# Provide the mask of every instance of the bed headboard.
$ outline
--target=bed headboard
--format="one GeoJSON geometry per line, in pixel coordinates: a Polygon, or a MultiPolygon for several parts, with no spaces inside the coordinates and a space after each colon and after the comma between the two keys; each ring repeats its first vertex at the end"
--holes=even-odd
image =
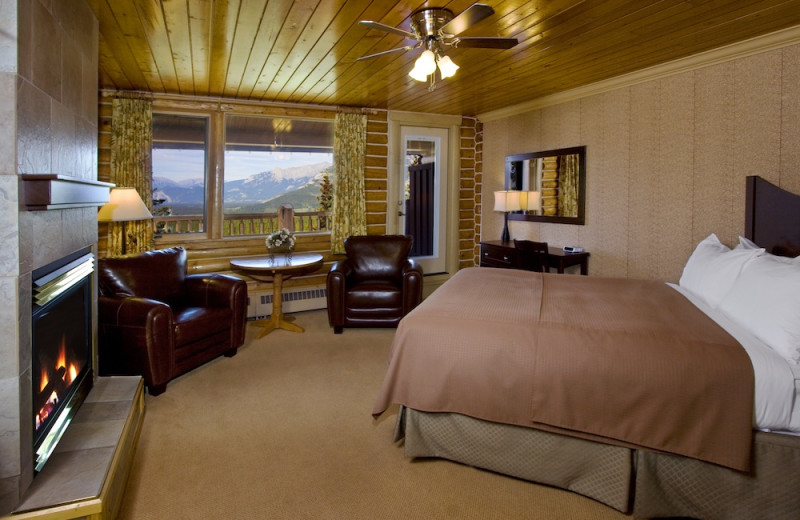
{"type": "Polygon", "coordinates": [[[745,236],[761,247],[765,248],[767,252],[778,255],[794,257],[800,255],[800,196],[784,190],[757,176],[747,176],[746,189],[745,236]]]}

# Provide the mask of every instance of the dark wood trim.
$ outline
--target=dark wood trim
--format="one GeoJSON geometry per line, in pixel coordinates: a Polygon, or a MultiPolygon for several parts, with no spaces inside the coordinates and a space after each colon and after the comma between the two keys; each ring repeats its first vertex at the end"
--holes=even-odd
{"type": "Polygon", "coordinates": [[[57,174],[25,174],[21,176],[20,191],[20,205],[22,210],[37,211],[86,207],[98,207],[108,202],[110,189],[116,185],[94,180],[90,180],[57,174]]]}
{"type": "Polygon", "coordinates": [[[559,149],[507,156],[505,170],[505,189],[511,189],[510,173],[511,163],[544,157],[578,154],[579,160],[578,185],[578,215],[574,217],[558,216],[531,215],[521,211],[508,213],[508,220],[514,220],[581,225],[585,225],[586,174],[586,152],[587,148],[585,145],[559,149]]]}

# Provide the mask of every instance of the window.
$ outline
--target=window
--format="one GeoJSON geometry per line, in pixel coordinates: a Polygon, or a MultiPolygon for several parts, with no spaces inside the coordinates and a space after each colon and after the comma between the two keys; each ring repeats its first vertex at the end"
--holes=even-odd
{"type": "Polygon", "coordinates": [[[330,221],[333,157],[333,123],[329,120],[308,120],[272,117],[229,115],[225,118],[226,138],[224,160],[223,211],[224,219],[223,236],[266,234],[280,228],[279,211],[283,205],[291,205],[293,213],[293,226],[296,232],[323,231],[330,229],[330,221]]]}
{"type": "Polygon", "coordinates": [[[153,177],[153,210],[156,233],[197,233],[206,231],[206,184],[208,137],[208,117],[162,114],[153,114],[153,144],[152,155],[153,177]]]}
{"type": "Polygon", "coordinates": [[[205,114],[153,114],[153,173],[154,225],[159,235],[195,233],[211,238],[235,236],[257,236],[271,233],[283,225],[293,228],[296,233],[330,231],[333,181],[333,119],[307,119],[225,114],[221,112],[209,112],[205,114]],[[225,143],[219,143],[216,136],[223,134],[218,129],[224,124],[225,143]],[[285,205],[292,207],[282,213],[290,223],[280,221],[281,208],[285,205]]]}

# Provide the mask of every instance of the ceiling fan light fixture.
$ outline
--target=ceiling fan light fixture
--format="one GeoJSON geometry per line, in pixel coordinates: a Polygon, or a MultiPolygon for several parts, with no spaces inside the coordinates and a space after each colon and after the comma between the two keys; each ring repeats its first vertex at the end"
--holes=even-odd
{"type": "Polygon", "coordinates": [[[452,61],[448,56],[443,56],[437,60],[437,64],[443,79],[451,77],[455,74],[459,67],[459,66],[452,61]]]}
{"type": "Polygon", "coordinates": [[[430,50],[425,50],[415,62],[415,69],[419,69],[420,73],[427,75],[433,74],[436,70],[436,62],[434,53],[430,50]]]}
{"type": "Polygon", "coordinates": [[[427,81],[427,77],[428,75],[422,72],[419,68],[420,67],[415,66],[409,73],[409,76],[413,78],[414,80],[418,81],[423,82],[427,81]]]}

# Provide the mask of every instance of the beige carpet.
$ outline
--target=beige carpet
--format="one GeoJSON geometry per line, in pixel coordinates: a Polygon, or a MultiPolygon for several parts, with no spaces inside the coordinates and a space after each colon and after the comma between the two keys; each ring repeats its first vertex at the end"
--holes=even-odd
{"type": "Polygon", "coordinates": [[[119,520],[210,519],[371,519],[440,518],[471,519],[627,519],[631,517],[576,494],[541,486],[442,460],[410,461],[391,439],[397,410],[375,422],[369,413],[383,377],[394,329],[346,329],[342,335],[334,335],[323,310],[296,314],[298,323],[307,328],[303,335],[280,330],[256,341],[256,327],[248,325],[247,340],[235,358],[220,358],[170,383],[164,395],[148,397],[145,420],[119,520]]]}

